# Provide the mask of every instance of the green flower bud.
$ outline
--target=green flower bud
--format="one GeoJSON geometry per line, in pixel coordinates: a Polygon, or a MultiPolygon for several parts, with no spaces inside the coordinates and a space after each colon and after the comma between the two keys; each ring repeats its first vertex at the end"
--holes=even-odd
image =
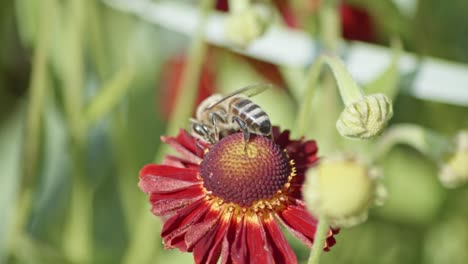
{"type": "Polygon", "coordinates": [[[468,181],[468,131],[463,131],[458,133],[455,139],[456,150],[449,158],[446,163],[442,164],[439,174],[439,178],[441,182],[445,187],[449,188],[453,188],[458,187],[462,185],[468,181]]]}
{"type": "Polygon", "coordinates": [[[336,128],[341,135],[345,137],[359,139],[367,139],[375,136],[382,132],[393,115],[393,108],[391,100],[385,94],[371,94],[373,95],[364,96],[360,99],[349,104],[347,104],[336,123],[336,128]]]}
{"type": "Polygon", "coordinates": [[[356,158],[347,156],[334,159],[326,159],[321,161],[319,165],[311,169],[307,173],[303,193],[308,210],[314,215],[321,217],[325,215],[333,226],[342,227],[349,227],[360,223],[367,220],[368,208],[374,205],[382,205],[387,192],[379,180],[379,171],[374,168],[372,168],[356,158]]]}
{"type": "Polygon", "coordinates": [[[254,40],[263,35],[267,27],[267,23],[265,19],[257,9],[253,8],[246,8],[246,9],[232,13],[226,18],[225,25],[225,36],[228,41],[234,45],[241,48],[245,48],[254,41],[254,40]]]}

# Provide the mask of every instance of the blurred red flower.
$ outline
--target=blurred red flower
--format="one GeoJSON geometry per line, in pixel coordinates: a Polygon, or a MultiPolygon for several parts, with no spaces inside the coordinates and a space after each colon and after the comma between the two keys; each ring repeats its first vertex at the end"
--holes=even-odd
{"type": "MultiPolygon", "coordinates": [[[[176,98],[179,94],[182,76],[186,63],[186,56],[182,54],[177,54],[177,55],[170,57],[168,61],[165,63],[162,75],[162,82],[160,91],[157,95],[157,101],[163,118],[167,120],[169,119],[173,110],[176,98]]],[[[201,68],[197,90],[196,99],[196,106],[215,91],[216,78],[215,77],[215,71],[212,66],[210,54],[208,56],[201,68]]]]}

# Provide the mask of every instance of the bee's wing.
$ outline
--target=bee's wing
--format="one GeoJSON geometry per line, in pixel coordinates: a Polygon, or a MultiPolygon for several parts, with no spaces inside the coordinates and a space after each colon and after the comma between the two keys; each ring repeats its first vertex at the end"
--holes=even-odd
{"type": "Polygon", "coordinates": [[[212,109],[219,104],[232,97],[236,95],[243,94],[247,96],[248,97],[252,97],[265,91],[273,86],[272,84],[253,84],[237,90],[227,95],[214,104],[205,110],[210,110],[212,109]]]}

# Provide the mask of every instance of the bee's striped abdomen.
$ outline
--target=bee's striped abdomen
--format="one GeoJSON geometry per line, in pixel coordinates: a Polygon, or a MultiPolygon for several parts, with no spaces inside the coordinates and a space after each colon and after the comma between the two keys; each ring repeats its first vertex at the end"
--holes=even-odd
{"type": "Polygon", "coordinates": [[[232,114],[238,117],[245,122],[248,128],[253,132],[260,134],[269,135],[271,128],[271,124],[268,116],[263,109],[249,99],[240,97],[242,98],[234,98],[231,103],[232,109],[232,114]]]}

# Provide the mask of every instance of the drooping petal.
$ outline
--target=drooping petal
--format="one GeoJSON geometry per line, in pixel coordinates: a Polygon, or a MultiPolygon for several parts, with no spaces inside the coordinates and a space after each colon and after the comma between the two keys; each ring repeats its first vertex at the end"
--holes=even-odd
{"type": "Polygon", "coordinates": [[[305,209],[290,205],[285,209],[277,213],[281,221],[290,232],[305,244],[311,248],[313,242],[317,224],[317,220],[310,215],[305,209]]]}
{"type": "Polygon", "coordinates": [[[231,254],[232,262],[235,263],[248,263],[248,254],[246,228],[246,218],[247,217],[243,216],[240,218],[236,219],[235,226],[235,237],[231,247],[231,254]]]}
{"type": "Polygon", "coordinates": [[[140,178],[144,176],[157,176],[172,179],[184,181],[200,181],[197,179],[198,169],[178,168],[164,165],[148,164],[141,169],[139,175],[140,173],[140,178]]]}
{"type": "Polygon", "coordinates": [[[274,259],[275,259],[277,263],[284,263],[293,264],[297,263],[297,259],[295,253],[289,245],[277,223],[270,213],[263,221],[269,244],[272,246],[274,259]]]}
{"type": "Polygon", "coordinates": [[[187,168],[198,169],[199,167],[199,165],[198,164],[194,164],[190,162],[187,162],[185,159],[171,155],[166,155],[162,163],[164,165],[166,165],[181,168],[187,168]]]}
{"type": "Polygon", "coordinates": [[[164,239],[164,243],[166,248],[171,248],[176,247],[183,251],[187,251],[186,243],[185,242],[184,237],[188,230],[191,228],[202,219],[209,209],[209,207],[204,200],[199,200],[191,205],[186,207],[181,210],[175,215],[166,221],[161,232],[161,235],[164,239]]]}
{"type": "Polygon", "coordinates": [[[272,134],[275,142],[283,149],[287,147],[290,143],[291,142],[289,138],[289,132],[288,130],[281,132],[279,128],[275,126],[272,129],[272,134]]]}
{"type": "MultiPolygon", "coordinates": [[[[204,232],[204,236],[194,248],[194,258],[196,263],[211,263],[215,264],[217,263],[222,251],[222,243],[226,235],[226,233],[230,225],[232,213],[224,212],[228,214],[223,216],[221,219],[216,219],[219,220],[215,228],[204,232]]],[[[203,234],[202,231],[197,231],[201,234],[203,234]]]]}
{"type": "Polygon", "coordinates": [[[272,248],[270,246],[267,242],[266,233],[261,222],[258,215],[254,214],[254,215],[248,217],[246,224],[247,234],[247,244],[248,246],[250,263],[264,263],[266,264],[275,263],[273,256],[272,248]]]}
{"type": "Polygon", "coordinates": [[[158,192],[169,192],[183,189],[193,185],[199,184],[200,181],[197,177],[198,170],[185,168],[180,168],[162,165],[149,164],[142,168],[140,172],[140,180],[138,184],[142,191],[147,193],[158,192]]]}
{"type": "Polygon", "coordinates": [[[196,201],[204,198],[205,194],[199,186],[193,186],[186,189],[173,193],[152,193],[150,196],[150,202],[152,206],[152,212],[156,215],[161,216],[170,215],[187,206],[195,202],[196,201]]]}
{"type": "Polygon", "coordinates": [[[219,210],[209,210],[204,219],[195,225],[189,230],[185,236],[186,245],[188,250],[191,251],[196,243],[203,237],[208,237],[208,235],[207,235],[213,228],[217,228],[217,223],[221,215],[219,210]]]}
{"type": "Polygon", "coordinates": [[[177,137],[170,137],[162,136],[161,139],[163,142],[168,144],[175,150],[182,155],[183,159],[186,159],[186,161],[195,164],[199,164],[202,160],[204,152],[204,146],[206,149],[206,145],[202,141],[198,141],[194,138],[189,135],[186,131],[181,129],[177,137]]]}
{"type": "MultiPolygon", "coordinates": [[[[318,221],[312,216],[308,213],[303,202],[299,200],[299,202],[295,205],[291,205],[286,209],[278,213],[279,218],[283,223],[288,230],[305,244],[310,247],[313,243],[317,225],[318,221]]],[[[328,232],[326,241],[324,246],[324,250],[328,251],[330,247],[334,245],[336,242],[333,236],[339,232],[339,229],[330,229],[328,232]]]]}

